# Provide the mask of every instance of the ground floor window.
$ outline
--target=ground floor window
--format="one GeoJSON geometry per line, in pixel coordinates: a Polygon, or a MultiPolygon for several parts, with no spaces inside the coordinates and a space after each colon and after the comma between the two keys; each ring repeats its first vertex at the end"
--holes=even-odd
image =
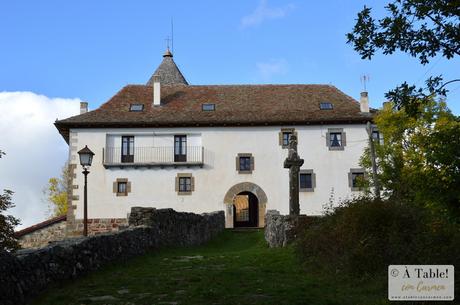
{"type": "Polygon", "coordinates": [[[237,157],[236,158],[236,169],[239,173],[248,174],[252,173],[254,169],[254,157],[249,153],[239,153],[237,157]]]}
{"type": "Polygon", "coordinates": [[[194,190],[195,186],[194,185],[195,183],[193,175],[190,173],[178,173],[176,177],[176,184],[175,188],[178,195],[191,195],[194,190]]]}
{"type": "Polygon", "coordinates": [[[350,171],[348,175],[349,185],[352,191],[359,191],[363,190],[363,187],[365,182],[366,176],[364,170],[364,169],[359,168],[357,169],[350,169],[350,171]]]}
{"type": "Polygon", "coordinates": [[[191,177],[180,177],[179,180],[179,192],[191,192],[191,177]]]}
{"type": "Polygon", "coordinates": [[[299,171],[299,191],[302,192],[313,192],[315,187],[316,187],[316,176],[312,169],[308,169],[304,170],[299,171]]]}
{"type": "Polygon", "coordinates": [[[128,196],[128,192],[129,194],[131,191],[131,182],[126,178],[117,178],[115,182],[113,182],[113,193],[117,194],[115,195],[118,196],[128,196]]]}

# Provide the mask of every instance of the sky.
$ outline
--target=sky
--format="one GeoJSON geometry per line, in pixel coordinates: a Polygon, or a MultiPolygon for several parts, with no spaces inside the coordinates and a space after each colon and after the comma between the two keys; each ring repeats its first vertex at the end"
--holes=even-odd
{"type": "MultiPolygon", "coordinates": [[[[0,1],[0,148],[8,154],[0,160],[0,189],[7,187],[15,191],[13,214],[21,218],[24,227],[46,218],[46,206],[41,191],[49,177],[57,176],[67,157],[67,145],[52,124],[56,118],[60,119],[77,114],[79,101],[88,101],[90,110],[98,107],[127,84],[145,84],[159,64],[167,44],[166,38],[171,37],[171,19],[174,25],[173,55],[175,61],[190,84],[259,84],[263,83],[284,84],[288,83],[331,84],[357,100],[364,87],[361,79],[365,74],[369,79],[366,85],[372,107],[379,108],[384,100],[384,93],[405,81],[419,85],[430,75],[443,74],[446,79],[458,78],[460,59],[450,60],[435,58],[427,65],[421,65],[417,59],[401,53],[388,56],[377,54],[371,61],[362,59],[346,41],[345,35],[352,29],[358,12],[365,5],[372,7],[376,17],[384,16],[383,1],[294,1],[256,0],[208,1],[137,1],[98,0],[62,1],[54,0],[30,1],[0,1]]],[[[454,113],[460,114],[460,85],[456,83],[450,87],[447,103],[454,113]]]]}

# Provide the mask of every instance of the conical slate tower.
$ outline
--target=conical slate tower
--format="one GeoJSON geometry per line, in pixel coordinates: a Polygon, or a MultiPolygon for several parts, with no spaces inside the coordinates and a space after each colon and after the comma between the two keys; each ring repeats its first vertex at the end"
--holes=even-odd
{"type": "Polygon", "coordinates": [[[159,75],[161,84],[179,84],[188,85],[188,83],[175,63],[173,59],[173,55],[168,48],[163,56],[163,60],[152,76],[146,84],[153,87],[153,75],[159,75]]]}

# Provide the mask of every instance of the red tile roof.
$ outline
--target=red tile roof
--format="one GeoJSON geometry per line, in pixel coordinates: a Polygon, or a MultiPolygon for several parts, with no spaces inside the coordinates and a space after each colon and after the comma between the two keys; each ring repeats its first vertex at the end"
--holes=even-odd
{"type": "Polygon", "coordinates": [[[61,134],[68,141],[69,128],[126,127],[230,126],[277,125],[298,125],[336,123],[364,123],[373,118],[372,114],[360,112],[359,102],[348,96],[334,86],[328,85],[205,85],[201,86],[191,85],[161,85],[161,106],[152,107],[153,95],[153,87],[144,85],[128,85],[96,110],[59,121],[55,124],[61,134]],[[129,106],[135,104],[144,104],[144,112],[129,112],[129,106]],[[206,103],[215,103],[215,111],[203,112],[201,106],[206,103]],[[334,105],[332,110],[320,110],[319,106],[320,102],[330,102],[334,105]]]}
{"type": "Polygon", "coordinates": [[[66,221],[67,216],[65,215],[61,215],[63,216],[58,216],[47,220],[42,222],[26,228],[19,231],[15,232],[15,238],[19,238],[25,235],[44,228],[62,221],[66,221]]]}

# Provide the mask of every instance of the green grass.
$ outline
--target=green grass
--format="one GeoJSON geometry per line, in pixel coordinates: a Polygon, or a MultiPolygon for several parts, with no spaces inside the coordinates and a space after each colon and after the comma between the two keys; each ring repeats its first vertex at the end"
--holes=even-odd
{"type": "Polygon", "coordinates": [[[368,281],[354,284],[348,281],[306,272],[300,265],[295,256],[292,248],[269,249],[264,240],[262,231],[239,232],[227,231],[206,245],[188,248],[166,249],[153,252],[125,263],[115,263],[79,279],[55,285],[34,301],[33,304],[59,305],[68,304],[122,304],[126,305],[149,304],[312,304],[386,304],[386,288],[381,281],[368,281]]]}

